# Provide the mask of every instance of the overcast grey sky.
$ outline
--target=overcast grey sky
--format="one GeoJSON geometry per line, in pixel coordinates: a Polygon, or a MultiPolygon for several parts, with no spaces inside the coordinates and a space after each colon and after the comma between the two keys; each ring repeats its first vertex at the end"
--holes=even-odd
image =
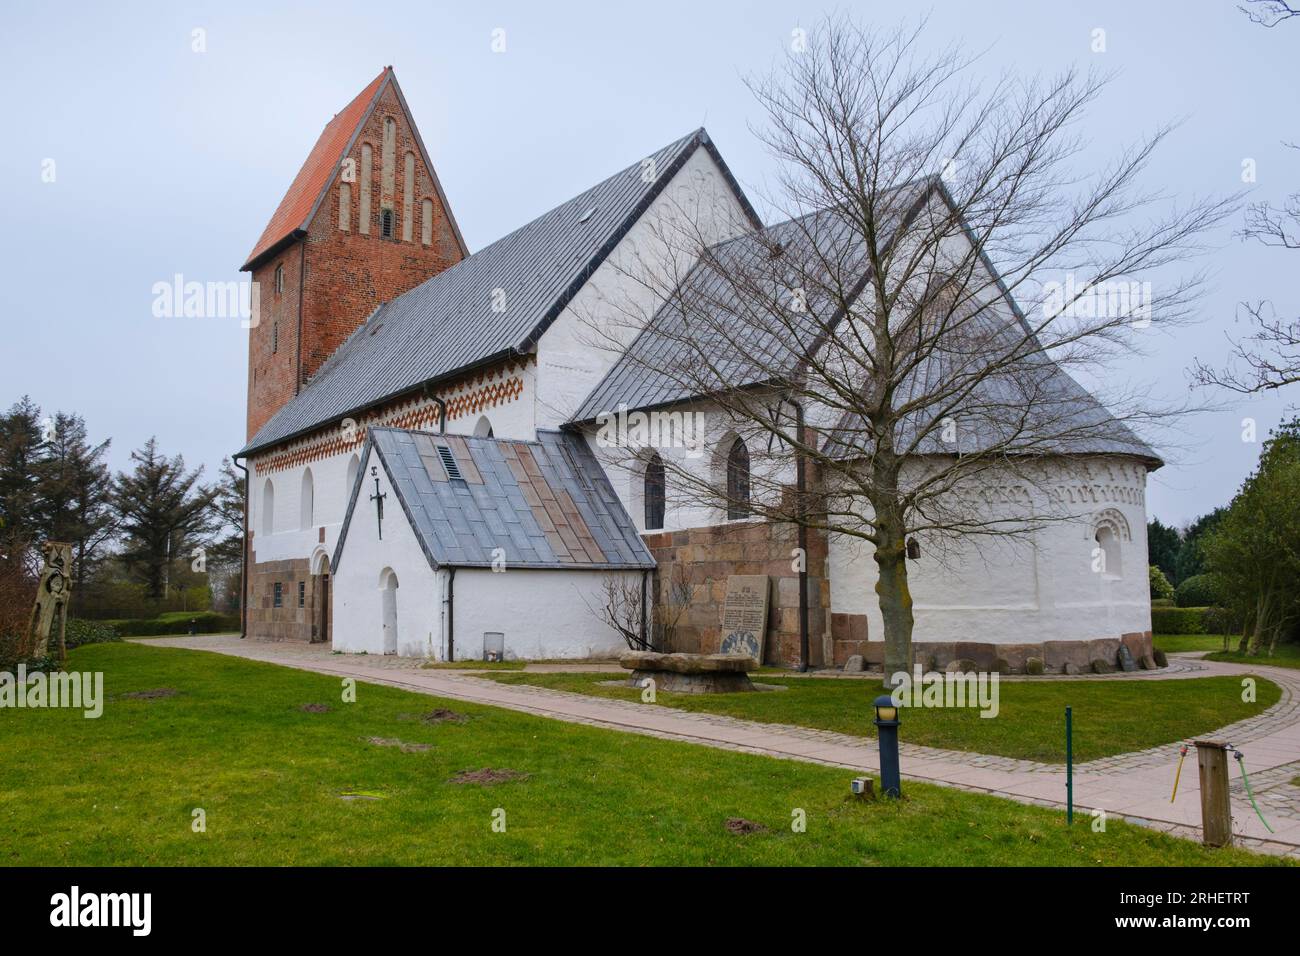
{"type": "MultiPolygon", "coordinates": [[[[1269,30],[1250,24],[1230,0],[1171,3],[937,1],[923,8],[877,1],[844,5],[784,2],[545,3],[72,3],[54,1],[7,8],[0,49],[9,131],[0,158],[5,229],[0,230],[0,307],[5,325],[0,404],[27,393],[45,408],[83,413],[93,437],[112,437],[114,468],[150,436],[213,476],[222,458],[243,444],[247,333],[232,319],[159,319],[152,316],[152,285],[178,274],[201,281],[231,281],[325,123],[388,63],[393,65],[472,252],[698,125],[706,125],[741,184],[759,193],[774,169],[747,126],[761,118],[741,79],[772,64],[797,26],[810,27],[828,10],[845,9],[892,27],[903,15],[931,12],[927,43],[937,48],[957,39],[985,53],[979,70],[1054,73],[1071,63],[1120,73],[1084,129],[1101,157],[1172,118],[1187,118],[1154,161],[1150,181],[1182,196],[1240,189],[1242,160],[1255,159],[1259,174],[1251,198],[1279,201],[1299,187],[1300,155],[1281,144],[1299,139],[1296,85],[1300,20],[1269,30]],[[506,53],[491,50],[492,30],[505,29],[506,53]],[[1106,30],[1106,52],[1090,50],[1095,28],[1106,30]],[[193,52],[193,30],[205,30],[206,52],[193,52]],[[42,181],[51,158],[55,181],[42,181]]],[[[1157,342],[1152,354],[1113,369],[1119,381],[1175,398],[1186,395],[1192,357],[1222,357],[1238,299],[1269,297],[1292,316],[1300,310],[1297,255],[1243,244],[1226,229],[1216,236],[1214,287],[1203,303],[1203,323],[1157,342]]],[[[1254,417],[1262,437],[1300,397],[1299,392],[1233,404],[1187,423],[1188,447],[1165,451],[1172,463],[1151,477],[1149,513],[1179,525],[1228,500],[1257,458],[1259,446],[1241,441],[1241,419],[1254,417]]]]}

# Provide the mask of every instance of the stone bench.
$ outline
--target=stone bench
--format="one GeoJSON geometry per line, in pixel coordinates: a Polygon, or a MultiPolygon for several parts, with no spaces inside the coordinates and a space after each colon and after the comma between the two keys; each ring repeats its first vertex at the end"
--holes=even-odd
{"type": "Polygon", "coordinates": [[[747,673],[757,667],[757,662],[749,656],[714,654],[709,655],[678,653],[668,654],[640,651],[628,651],[620,657],[619,662],[622,667],[633,672],[628,681],[629,685],[639,687],[645,678],[654,679],[656,689],[676,693],[731,693],[757,690],[747,673]]]}

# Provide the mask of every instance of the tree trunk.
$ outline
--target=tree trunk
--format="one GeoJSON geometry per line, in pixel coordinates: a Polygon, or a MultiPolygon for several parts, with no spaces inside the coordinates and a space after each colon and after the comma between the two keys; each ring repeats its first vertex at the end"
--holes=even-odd
{"type": "Polygon", "coordinates": [[[1266,634],[1271,626],[1272,612],[1272,587],[1267,587],[1261,594],[1258,600],[1254,631],[1251,636],[1247,653],[1253,656],[1258,656],[1266,634]]]}
{"type": "Polygon", "coordinates": [[[889,513],[892,509],[877,509],[877,531],[879,539],[874,556],[879,570],[876,589],[884,626],[884,682],[886,687],[893,688],[893,675],[899,672],[910,673],[912,665],[913,604],[908,581],[905,534],[901,516],[889,513]]]}

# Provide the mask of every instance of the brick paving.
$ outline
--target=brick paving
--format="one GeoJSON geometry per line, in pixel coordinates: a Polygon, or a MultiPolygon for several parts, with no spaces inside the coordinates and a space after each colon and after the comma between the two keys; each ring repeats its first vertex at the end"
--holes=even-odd
{"type": "MultiPolygon", "coordinates": [[[[421,668],[421,661],[407,658],[334,654],[325,645],[241,641],[237,636],[217,635],[148,640],[149,645],[200,649],[394,686],[447,698],[468,701],[566,721],[784,759],[793,759],[859,771],[878,772],[878,751],[874,740],[804,727],[766,723],[584,695],[528,685],[505,685],[466,671],[421,668]]],[[[1275,682],[1283,691],[1279,702],[1260,715],[1220,729],[1212,736],[1241,747],[1260,807],[1275,832],[1269,834],[1252,809],[1234,767],[1231,791],[1234,829],[1239,846],[1300,858],[1300,789],[1289,782],[1300,773],[1300,671],[1262,665],[1242,665],[1171,657],[1171,667],[1162,671],[1107,675],[1077,675],[1066,679],[1191,679],[1203,676],[1258,674],[1275,682]]],[[[1199,784],[1194,750],[1184,765],[1175,802],[1169,801],[1178,757],[1177,743],[1076,765],[1074,776],[1076,812],[1087,822],[1093,809],[1103,809],[1109,819],[1119,818],[1190,838],[1199,838],[1199,784]]],[[[1065,806],[1065,767],[1006,757],[902,744],[900,748],[904,777],[1049,807],[1065,806]]]]}

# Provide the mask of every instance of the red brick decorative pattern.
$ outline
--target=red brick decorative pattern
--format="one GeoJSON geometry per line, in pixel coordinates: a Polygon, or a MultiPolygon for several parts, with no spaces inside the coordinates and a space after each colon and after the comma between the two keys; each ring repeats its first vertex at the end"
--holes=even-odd
{"type": "MultiPolygon", "coordinates": [[[[356,428],[345,431],[338,425],[323,429],[289,448],[253,460],[258,474],[267,474],[300,466],[325,458],[359,449],[364,442],[366,427],[379,426],[413,429],[433,429],[438,427],[438,406],[421,394],[394,401],[356,419],[356,428]]],[[[448,391],[465,390],[446,399],[449,422],[518,400],[523,393],[524,381],[521,372],[535,357],[527,356],[504,363],[493,370],[474,374],[453,385],[448,391]]]]}

